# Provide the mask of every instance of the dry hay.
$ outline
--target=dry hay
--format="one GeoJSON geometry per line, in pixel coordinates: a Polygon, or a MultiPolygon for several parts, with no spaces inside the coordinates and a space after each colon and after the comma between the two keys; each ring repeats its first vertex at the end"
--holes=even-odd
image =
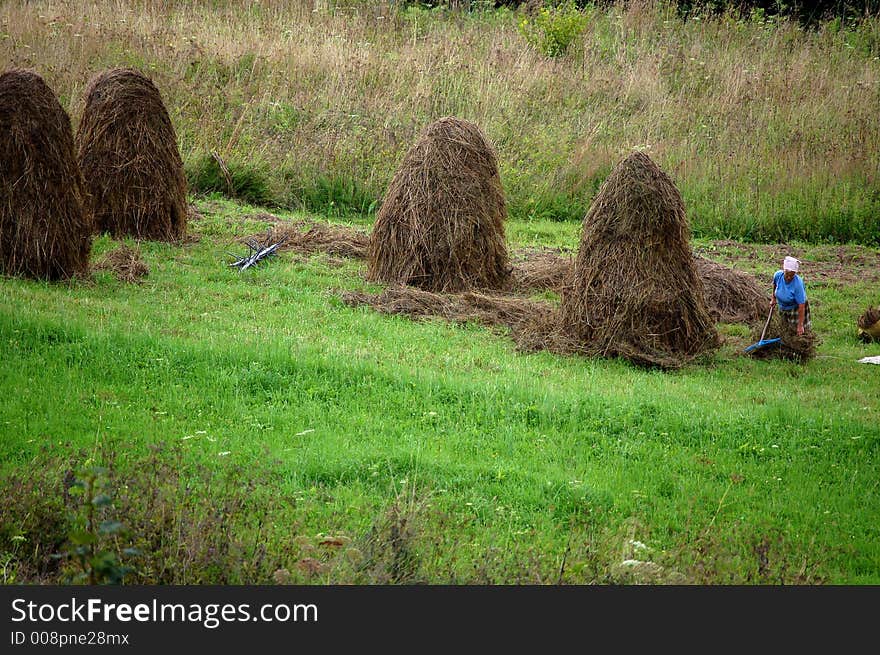
{"type": "Polygon", "coordinates": [[[245,239],[275,243],[284,240],[283,244],[279,247],[278,251],[291,251],[303,254],[311,254],[322,252],[332,256],[365,259],[370,237],[363,231],[350,227],[325,223],[309,223],[300,221],[292,223],[280,222],[267,231],[245,239]]]}
{"type": "Polygon", "coordinates": [[[0,154],[3,164],[0,168],[0,272],[55,281],[86,273],[91,247],[91,222],[83,204],[83,181],[75,159],[73,135],[69,116],[40,76],[29,70],[13,68],[0,75],[0,154]]]}
{"type": "Polygon", "coordinates": [[[880,306],[876,307],[868,307],[865,312],[861,315],[857,321],[857,325],[859,329],[858,333],[860,340],[867,342],[874,341],[880,341],[880,306]]]}
{"type": "Polygon", "coordinates": [[[501,289],[507,285],[510,275],[504,228],[507,210],[494,150],[477,125],[452,117],[445,117],[431,124],[407,154],[391,182],[375,222],[369,245],[367,279],[378,282],[407,284],[431,291],[466,291],[480,288],[501,289]]]}
{"type": "Polygon", "coordinates": [[[128,283],[138,283],[149,274],[149,268],[141,258],[139,249],[133,249],[124,244],[120,244],[117,248],[106,253],[94,266],[94,270],[111,272],[118,280],[128,283]]]}
{"type": "Polygon", "coordinates": [[[726,323],[752,323],[765,318],[769,307],[770,295],[762,289],[755,277],[747,273],[738,271],[700,256],[694,256],[694,262],[698,275],[702,282],[705,301],[710,315],[714,321],[726,323]]]}
{"type": "Polygon", "coordinates": [[[186,180],[173,126],[158,89],[150,79],[138,71],[126,68],[114,68],[94,76],[87,85],[82,116],[76,138],[79,162],[90,197],[87,201],[95,219],[95,227],[98,232],[107,232],[117,239],[125,236],[162,241],[177,241],[185,236],[187,224],[186,180]]]}
{"type": "MultiPolygon", "coordinates": [[[[779,312],[774,312],[773,318],[768,325],[763,338],[767,340],[780,338],[780,342],[759,348],[748,353],[753,359],[771,359],[775,358],[793,361],[799,363],[805,363],[816,356],[818,346],[821,345],[821,339],[810,329],[806,329],[803,335],[797,335],[796,326],[792,326],[779,312]]],[[[766,319],[760,323],[752,326],[751,337],[753,343],[760,342],[766,319]]]]}
{"type": "Polygon", "coordinates": [[[403,315],[416,319],[438,317],[454,323],[474,322],[491,327],[506,327],[511,329],[515,335],[534,325],[544,322],[555,309],[548,303],[505,295],[474,292],[451,293],[447,294],[435,293],[404,285],[391,285],[380,294],[375,295],[358,292],[343,292],[341,296],[344,302],[351,306],[368,306],[381,313],[403,315]]]}
{"type": "Polygon", "coordinates": [[[536,291],[547,290],[560,292],[570,276],[573,264],[572,255],[546,249],[544,250],[528,250],[518,254],[521,259],[513,263],[512,272],[513,288],[518,291],[536,291]]]}
{"type": "Polygon", "coordinates": [[[708,311],[689,243],[690,232],[681,195],[670,178],[644,153],[635,152],[618,164],[602,185],[583,222],[583,232],[571,280],[563,291],[561,307],[561,329],[581,344],[586,352],[602,356],[619,356],[639,365],[677,368],[701,353],[719,346],[720,340],[708,311]]]}

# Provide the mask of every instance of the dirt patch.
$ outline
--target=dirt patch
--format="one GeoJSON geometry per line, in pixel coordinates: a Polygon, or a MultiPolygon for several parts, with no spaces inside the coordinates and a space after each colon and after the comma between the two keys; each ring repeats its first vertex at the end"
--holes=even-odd
{"type": "Polygon", "coordinates": [[[788,255],[798,258],[801,264],[799,273],[808,285],[813,281],[845,284],[863,281],[880,283],[880,250],[858,245],[840,245],[810,246],[808,256],[805,248],[783,244],[749,244],[728,240],[715,240],[710,247],[695,248],[695,252],[738,269],[746,271],[767,279],[768,294],[772,287],[772,273],[780,269],[784,257],[788,255]]]}

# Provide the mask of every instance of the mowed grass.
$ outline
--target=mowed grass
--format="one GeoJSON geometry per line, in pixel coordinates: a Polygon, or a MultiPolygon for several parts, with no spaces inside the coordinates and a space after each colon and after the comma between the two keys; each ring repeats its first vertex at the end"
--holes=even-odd
{"type": "MultiPolygon", "coordinates": [[[[466,583],[623,583],[634,582],[870,584],[880,583],[880,410],[878,369],[855,361],[878,350],[855,340],[855,319],[876,291],[868,282],[811,286],[815,328],[824,339],[818,358],[804,365],[747,359],[736,352],[749,338],[744,326],[721,326],[728,342],[717,352],[676,373],[645,370],[617,361],[518,353],[506,335],[483,328],[386,316],[342,304],[339,289],[378,289],[362,280],[363,263],[285,253],[245,273],[227,266],[239,238],[266,228],[246,216],[256,210],[216,199],[201,201],[202,217],[189,226],[199,240],[182,245],[138,243],[151,274],[140,284],[123,284],[107,273],[66,285],[0,278],[0,443],[5,495],[0,544],[6,582],[38,578],[31,559],[43,516],[60,500],[62,475],[95,464],[107,466],[113,478],[114,516],[134,532],[106,546],[117,551],[132,542],[144,550],[130,579],[143,582],[466,583]],[[652,561],[661,569],[622,563],[626,560],[652,561]]],[[[513,248],[536,244],[576,247],[580,228],[568,224],[512,222],[507,234],[513,248]]],[[[116,245],[104,236],[95,242],[93,259],[116,245]]],[[[757,261],[753,270],[775,270],[776,261],[757,261]]],[[[57,579],[59,572],[48,566],[41,579],[57,579]]]]}

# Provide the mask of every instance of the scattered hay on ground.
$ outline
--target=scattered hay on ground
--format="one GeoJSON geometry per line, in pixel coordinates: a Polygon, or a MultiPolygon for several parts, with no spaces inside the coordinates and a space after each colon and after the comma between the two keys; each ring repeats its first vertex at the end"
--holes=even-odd
{"type": "Polygon", "coordinates": [[[39,75],[29,70],[13,68],[0,75],[0,227],[0,271],[6,274],[53,280],[65,279],[86,273],[91,247],[92,223],[84,204],[84,186],[76,160],[70,119],[53,92],[39,75]]]}
{"type": "Polygon", "coordinates": [[[89,194],[87,203],[94,216],[96,230],[119,238],[124,236],[161,241],[178,241],[185,236],[189,211],[186,196],[187,185],[175,131],[158,89],[148,77],[133,68],[116,68],[96,74],[89,82],[85,91],[82,117],[77,134],[78,159],[89,194]]]}
{"type": "Polygon", "coordinates": [[[865,342],[880,341],[880,306],[876,307],[868,307],[864,313],[857,319],[858,333],[859,339],[865,342]]]}
{"type": "Polygon", "coordinates": [[[477,125],[454,117],[445,117],[431,124],[407,154],[391,182],[375,222],[368,249],[368,280],[391,284],[402,283],[428,290],[452,292],[479,289],[503,289],[508,285],[510,275],[504,225],[507,218],[507,209],[494,150],[477,125]]]}
{"type": "Polygon", "coordinates": [[[513,261],[512,272],[512,285],[514,290],[523,292],[548,290],[560,293],[571,273],[573,266],[573,255],[554,250],[544,249],[532,249],[517,253],[517,261],[513,261]]]}
{"type": "Polygon", "coordinates": [[[381,313],[402,315],[417,319],[438,317],[454,323],[476,322],[486,326],[510,328],[516,335],[531,326],[542,323],[555,310],[550,303],[506,295],[476,292],[448,293],[436,293],[404,285],[392,285],[377,295],[360,292],[342,292],[341,297],[348,306],[368,306],[381,313]]]}
{"type": "Polygon", "coordinates": [[[126,283],[140,283],[143,277],[149,275],[149,269],[146,263],[141,258],[140,250],[131,248],[124,244],[120,244],[117,248],[106,253],[93,267],[95,271],[109,271],[119,280],[126,283]]]}
{"type": "Polygon", "coordinates": [[[245,239],[274,243],[285,240],[278,250],[310,255],[319,252],[338,257],[365,259],[370,237],[361,230],[347,226],[324,223],[299,222],[278,222],[266,232],[254,235],[245,239]]]}
{"type": "Polygon", "coordinates": [[[695,254],[694,261],[697,273],[702,282],[705,301],[710,315],[715,322],[730,323],[752,323],[765,318],[769,308],[770,294],[762,289],[755,277],[747,273],[738,271],[695,254]]]}
{"type": "Polygon", "coordinates": [[[615,167],[600,189],[583,222],[583,232],[571,280],[563,292],[560,317],[562,330],[582,345],[586,352],[608,357],[621,357],[640,365],[674,369],[720,344],[720,339],[709,314],[689,243],[690,232],[681,195],[670,178],[644,153],[634,152],[615,167]]]}

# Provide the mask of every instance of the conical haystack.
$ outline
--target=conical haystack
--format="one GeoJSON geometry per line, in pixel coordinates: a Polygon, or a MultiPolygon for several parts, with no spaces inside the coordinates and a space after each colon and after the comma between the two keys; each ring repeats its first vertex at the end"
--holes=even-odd
{"type": "Polygon", "coordinates": [[[90,197],[90,207],[94,213],[96,230],[120,238],[125,236],[162,241],[175,241],[185,236],[187,219],[186,180],[173,126],[159,91],[150,79],[134,69],[118,68],[103,72],[92,78],[86,88],[83,112],[76,138],[79,162],[90,197]]]}
{"type": "Polygon", "coordinates": [[[690,232],[681,195],[669,177],[644,153],[635,152],[618,164],[603,184],[584,219],[582,236],[571,279],[561,298],[561,329],[584,346],[584,351],[598,355],[623,357],[637,364],[674,369],[702,352],[717,347],[719,338],[707,308],[689,243],[690,232]]]}
{"type": "Polygon", "coordinates": [[[477,125],[452,117],[445,117],[430,125],[416,144],[410,149],[392,180],[374,226],[368,251],[368,279],[388,283],[402,283],[437,292],[506,287],[510,276],[504,229],[507,212],[495,152],[477,125]]]}
{"type": "Polygon", "coordinates": [[[13,67],[0,76],[0,271],[7,274],[54,280],[69,278],[86,272],[91,248],[91,223],[83,205],[83,184],[76,160],[70,119],[53,92],[37,73],[13,67]]]}

